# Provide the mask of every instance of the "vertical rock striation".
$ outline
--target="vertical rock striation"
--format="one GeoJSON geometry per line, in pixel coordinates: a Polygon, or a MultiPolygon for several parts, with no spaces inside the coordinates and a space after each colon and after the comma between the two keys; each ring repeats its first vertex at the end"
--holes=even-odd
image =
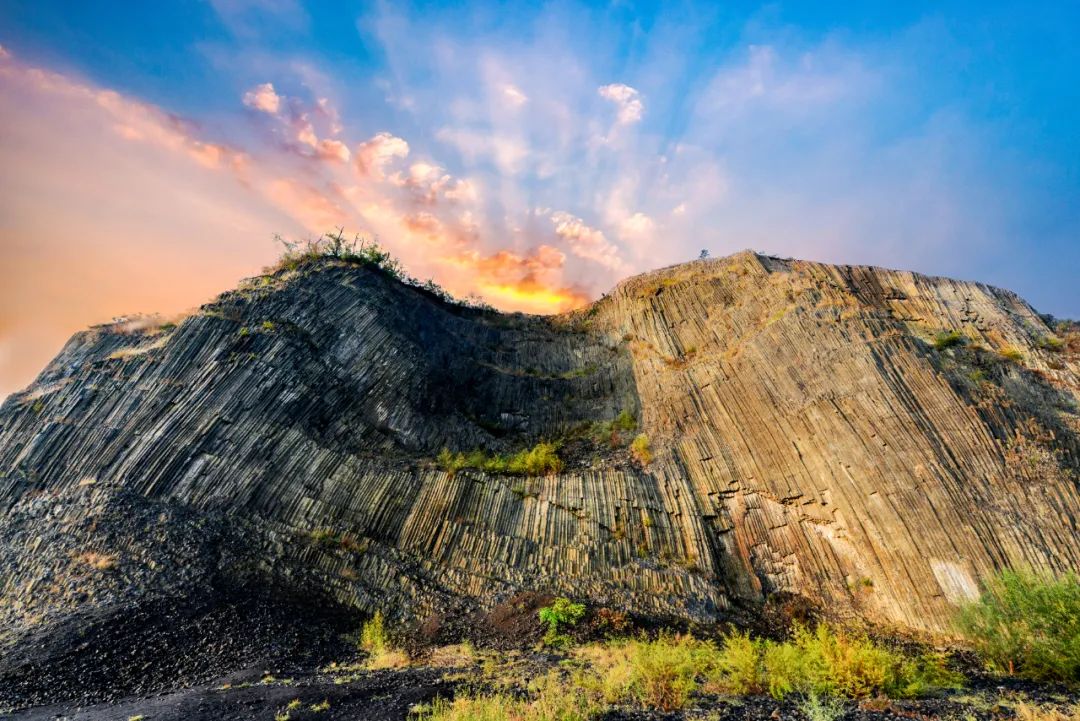
{"type": "Polygon", "coordinates": [[[1021,564],[1057,570],[1080,568],[1080,357],[1017,295],[982,285],[878,269],[779,260],[746,252],[728,258],[693,262],[629,279],[587,309],[554,318],[507,315],[454,306],[369,269],[329,260],[249,281],[173,327],[100,326],[75,335],[33,385],[0,407],[0,510],[12,531],[3,536],[0,621],[18,632],[85,604],[138,563],[137,586],[174,588],[167,562],[147,564],[152,543],[169,543],[169,534],[131,529],[99,549],[104,530],[75,521],[103,503],[130,503],[141,519],[158,506],[215,519],[242,540],[214,572],[270,576],[302,587],[316,586],[346,603],[420,616],[532,589],[564,593],[646,613],[706,620],[783,592],[806,596],[833,612],[903,629],[946,632],[952,606],[976,593],[980,578],[999,567],[1021,564]],[[645,467],[607,446],[570,454],[561,473],[537,478],[439,470],[430,460],[442,449],[513,452],[625,412],[635,415],[654,457],[645,467]],[[88,575],[81,547],[115,555],[115,567],[88,575]],[[46,552],[49,529],[74,525],[81,530],[46,552]],[[90,599],[70,594],[74,566],[90,599]]]}

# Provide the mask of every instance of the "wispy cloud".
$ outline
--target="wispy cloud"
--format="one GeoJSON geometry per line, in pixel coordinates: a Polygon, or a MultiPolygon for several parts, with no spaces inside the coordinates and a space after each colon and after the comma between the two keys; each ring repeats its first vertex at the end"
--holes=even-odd
{"type": "Polygon", "coordinates": [[[1033,132],[1004,112],[983,112],[948,85],[971,68],[967,50],[948,55],[953,38],[932,20],[873,36],[809,31],[783,24],[779,11],[763,11],[719,33],[702,7],[689,22],[664,14],[617,29],[573,2],[513,14],[420,10],[405,4],[373,4],[353,25],[335,15],[338,45],[324,50],[327,9],[286,0],[213,0],[225,39],[199,40],[190,61],[205,64],[228,88],[204,114],[190,101],[183,111],[159,104],[174,99],[163,84],[157,104],[110,88],[106,71],[91,79],[22,61],[0,46],[0,169],[4,246],[18,249],[0,272],[9,309],[16,292],[76,311],[58,312],[48,342],[28,339],[41,328],[19,330],[36,368],[70,330],[107,313],[190,305],[270,260],[269,234],[318,234],[334,226],[379,237],[417,276],[434,278],[456,294],[476,293],[504,308],[547,313],[579,305],[630,273],[695,257],[703,246],[718,255],[747,247],[827,261],[876,263],[1016,284],[1010,278],[1037,278],[1030,292],[1075,298],[1063,268],[1075,259],[1080,222],[1066,154],[1031,156],[1015,140],[1033,132]],[[1055,238],[1059,261],[1047,270],[1022,248],[1033,239],[1055,238]],[[42,258],[55,256],[77,280],[60,289],[42,258]],[[97,304],[78,303],[71,294],[95,295],[94,284],[120,288],[97,304]],[[36,239],[90,237],[91,246],[56,239],[43,256],[36,239]],[[129,282],[132,267],[151,283],[129,282]]]}
{"type": "Polygon", "coordinates": [[[644,112],[644,104],[638,91],[630,86],[620,83],[615,83],[602,86],[597,90],[600,96],[616,105],[618,109],[617,121],[622,124],[630,124],[640,121],[644,112]]]}

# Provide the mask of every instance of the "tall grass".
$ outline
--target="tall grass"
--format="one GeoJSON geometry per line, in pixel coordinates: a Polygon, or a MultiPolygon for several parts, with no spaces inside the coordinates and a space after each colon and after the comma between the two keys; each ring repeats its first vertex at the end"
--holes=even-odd
{"type": "Polygon", "coordinates": [[[602,711],[602,707],[581,689],[567,684],[558,672],[552,672],[533,683],[525,697],[503,693],[484,695],[460,695],[451,702],[437,697],[429,706],[418,709],[414,718],[418,721],[588,721],[598,716],[602,711]]]}
{"type": "Polygon", "coordinates": [[[525,449],[509,456],[496,454],[490,455],[482,450],[476,450],[469,453],[460,452],[454,453],[445,447],[436,458],[436,465],[444,471],[455,473],[464,468],[474,468],[490,473],[537,476],[557,473],[564,467],[555,443],[541,441],[530,449],[525,449]]]}
{"type": "Polygon", "coordinates": [[[994,670],[1038,681],[1080,684],[1080,578],[1074,573],[1056,577],[1027,570],[1005,570],[985,580],[980,598],[960,609],[957,619],[959,627],[988,665],[994,670]]]}
{"type": "Polygon", "coordinates": [[[730,634],[718,644],[685,636],[664,636],[652,641],[634,639],[605,646],[589,646],[578,651],[578,657],[587,664],[578,676],[577,682],[610,703],[629,702],[669,711],[682,708],[697,690],[738,695],[767,692],[779,699],[791,695],[858,699],[879,696],[916,697],[935,689],[958,686],[961,678],[947,669],[942,658],[935,656],[912,657],[884,646],[864,636],[821,624],[814,628],[797,627],[791,640],[781,642],[753,639],[745,634],[730,634]]]}

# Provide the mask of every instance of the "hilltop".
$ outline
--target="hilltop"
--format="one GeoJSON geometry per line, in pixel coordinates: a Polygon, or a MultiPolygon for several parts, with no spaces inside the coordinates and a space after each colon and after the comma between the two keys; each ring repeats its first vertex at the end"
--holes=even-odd
{"type": "Polygon", "coordinates": [[[0,406],[0,563],[5,572],[0,601],[0,705],[116,698],[208,681],[218,671],[271,658],[318,659],[339,650],[338,633],[374,610],[442,642],[474,632],[498,645],[519,636],[542,600],[561,594],[654,623],[755,625],[780,606],[932,640],[948,638],[956,605],[977,596],[980,582],[999,567],[1080,570],[1080,336],[1072,326],[1053,327],[1016,294],[984,285],[876,268],[785,260],[748,252],[701,260],[629,278],[589,307],[559,316],[528,316],[459,305],[369,265],[320,257],[246,281],[176,324],[114,323],[77,333],[31,386],[0,406]],[[86,648],[109,664],[75,693],[61,681],[94,665],[86,648]],[[72,636],[89,639],[73,653],[72,636]]]}

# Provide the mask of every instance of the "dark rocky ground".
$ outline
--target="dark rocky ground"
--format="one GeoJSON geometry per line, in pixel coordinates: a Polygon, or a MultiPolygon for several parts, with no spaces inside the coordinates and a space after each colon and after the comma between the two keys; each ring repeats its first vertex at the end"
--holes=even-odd
{"type": "MultiPolygon", "coordinates": [[[[302,706],[289,712],[289,721],[396,721],[410,718],[410,710],[439,696],[453,696],[455,674],[444,669],[418,668],[365,672],[346,683],[335,683],[333,677],[316,671],[264,681],[264,671],[255,666],[214,681],[175,692],[140,697],[132,696],[109,703],[87,705],[63,704],[27,709],[2,717],[22,721],[128,721],[134,717],[144,721],[270,721],[297,698],[302,706]],[[313,711],[311,706],[328,703],[326,710],[313,711]]],[[[1021,698],[1030,702],[1060,704],[1076,703],[1077,698],[1034,688],[1000,687],[994,683],[978,682],[974,687],[943,698],[882,702],[846,703],[843,720],[878,719],[919,719],[938,718],[965,721],[1015,718],[1014,706],[1021,698]]],[[[702,700],[693,708],[673,713],[624,709],[609,711],[603,721],[626,721],[760,719],[806,719],[795,700],[777,701],[768,697],[716,698],[702,700]]]]}
{"type": "MultiPolygon", "coordinates": [[[[438,697],[451,698],[457,689],[490,690],[495,678],[521,688],[529,680],[559,666],[561,655],[535,650],[540,631],[535,610],[551,599],[543,594],[521,594],[486,614],[457,618],[435,618],[410,629],[406,645],[417,660],[411,668],[368,671],[348,667],[362,659],[356,649],[355,634],[360,619],[320,601],[238,589],[186,607],[166,601],[72,626],[68,636],[54,630],[47,638],[28,637],[0,663],[0,696],[8,714],[0,717],[23,721],[270,721],[288,709],[288,721],[395,721],[408,719],[414,709],[438,697]],[[431,646],[458,640],[471,635],[480,650],[472,658],[438,659],[431,646]]],[[[1076,703],[1080,696],[1056,689],[986,676],[967,657],[953,658],[970,680],[967,688],[932,699],[846,703],[844,720],[945,718],[966,721],[1014,718],[1017,701],[1060,704],[1076,703]]],[[[761,719],[807,719],[795,700],[778,701],[767,697],[704,697],[692,708],[669,714],[630,708],[610,710],[605,721],[761,719]]],[[[589,619],[577,631],[582,641],[598,632],[589,619]]]]}

